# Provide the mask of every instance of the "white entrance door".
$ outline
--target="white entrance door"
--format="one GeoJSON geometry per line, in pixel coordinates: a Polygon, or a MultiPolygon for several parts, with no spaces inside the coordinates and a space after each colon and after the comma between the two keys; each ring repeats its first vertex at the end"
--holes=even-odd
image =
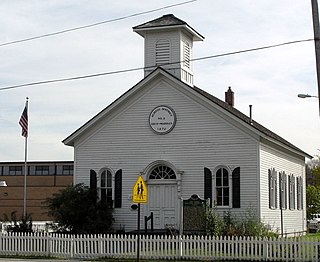
{"type": "Polygon", "coordinates": [[[149,183],[148,186],[148,209],[147,207],[148,217],[153,211],[154,223],[154,229],[164,229],[167,225],[173,226],[177,228],[179,211],[178,207],[178,203],[177,184],[167,183],[169,181],[157,181],[157,183],[149,183]]]}

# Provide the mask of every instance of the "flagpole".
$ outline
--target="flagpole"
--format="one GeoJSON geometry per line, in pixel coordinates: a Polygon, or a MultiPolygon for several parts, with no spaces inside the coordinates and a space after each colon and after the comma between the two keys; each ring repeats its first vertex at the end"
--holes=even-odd
{"type": "MultiPolygon", "coordinates": [[[[27,181],[27,159],[28,137],[28,133],[25,137],[25,155],[24,172],[24,200],[23,213],[23,217],[27,216],[26,215],[26,209],[27,191],[26,183],[27,181]]],[[[26,101],[26,106],[25,106],[28,113],[28,100],[29,98],[27,96],[26,101]]]]}

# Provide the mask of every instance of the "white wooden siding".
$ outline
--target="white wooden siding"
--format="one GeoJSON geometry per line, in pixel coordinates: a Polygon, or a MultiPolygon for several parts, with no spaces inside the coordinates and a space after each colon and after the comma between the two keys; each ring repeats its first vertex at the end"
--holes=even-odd
{"type": "MultiPolygon", "coordinates": [[[[121,168],[123,172],[122,209],[116,209],[114,214],[116,230],[125,225],[125,230],[131,230],[136,229],[136,212],[129,209],[132,204],[130,197],[132,188],[138,175],[151,163],[158,160],[164,160],[173,164],[177,170],[183,171],[181,182],[181,192],[182,198],[187,199],[193,194],[197,194],[202,198],[204,193],[204,166],[212,170],[218,165],[225,165],[231,167],[241,166],[241,208],[237,212],[245,212],[249,207],[257,208],[257,172],[257,142],[223,119],[215,112],[211,112],[206,109],[165,81],[161,81],[156,84],[149,83],[149,85],[141,96],[136,96],[134,101],[127,101],[127,107],[123,107],[117,116],[100,127],[96,131],[76,145],[75,150],[76,165],[75,170],[75,183],[82,183],[89,184],[89,170],[93,169],[98,172],[101,167],[108,167],[116,171],[121,168]],[[149,115],[153,108],[159,105],[168,105],[174,110],[177,116],[177,122],[174,130],[165,135],[156,135],[150,128],[148,122],[149,115]]],[[[142,205],[142,220],[144,215],[145,206],[142,205]]]]}
{"type": "MultiPolygon", "coordinates": [[[[303,184],[305,184],[305,162],[300,158],[296,158],[285,153],[277,150],[265,144],[261,144],[260,157],[261,155],[260,176],[260,188],[261,216],[262,220],[269,224],[274,230],[281,232],[281,225],[279,203],[277,209],[269,209],[269,198],[268,175],[268,169],[273,168],[277,171],[278,197],[279,202],[279,172],[284,171],[287,176],[293,174],[295,178],[301,176],[303,179],[303,184]]],[[[296,206],[294,210],[287,209],[283,209],[283,233],[297,232],[306,230],[306,226],[305,195],[304,197],[304,210],[297,210],[296,206]]],[[[295,199],[297,194],[295,193],[295,199]]]]}

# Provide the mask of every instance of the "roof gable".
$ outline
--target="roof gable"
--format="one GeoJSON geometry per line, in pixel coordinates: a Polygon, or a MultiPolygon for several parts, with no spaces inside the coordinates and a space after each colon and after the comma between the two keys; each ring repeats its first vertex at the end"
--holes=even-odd
{"type": "Polygon", "coordinates": [[[146,87],[148,84],[156,78],[163,76],[171,79],[181,86],[187,92],[192,93],[191,95],[200,97],[205,103],[208,103],[219,109],[221,112],[227,116],[230,122],[234,119],[238,123],[248,130],[252,131],[262,138],[269,140],[302,156],[312,158],[311,156],[289,142],[278,135],[247,116],[225,102],[212,95],[197,87],[191,87],[183,82],[160,67],[159,67],[150,74],[130,89],[104,109],[69,136],[63,140],[64,144],[71,146],[84,134],[90,130],[95,126],[103,119],[109,115],[111,111],[124,103],[132,96],[142,88],[146,87]]]}

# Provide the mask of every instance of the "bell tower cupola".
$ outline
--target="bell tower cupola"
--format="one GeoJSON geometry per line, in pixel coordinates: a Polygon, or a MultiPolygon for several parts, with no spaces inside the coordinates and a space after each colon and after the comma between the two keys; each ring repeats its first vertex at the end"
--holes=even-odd
{"type": "Polygon", "coordinates": [[[146,76],[156,68],[161,67],[182,81],[191,86],[193,86],[193,67],[192,63],[193,45],[193,41],[201,41],[205,38],[197,32],[185,22],[177,18],[174,15],[170,14],[134,27],[133,26],[133,31],[144,37],[144,75],[146,76]]]}

